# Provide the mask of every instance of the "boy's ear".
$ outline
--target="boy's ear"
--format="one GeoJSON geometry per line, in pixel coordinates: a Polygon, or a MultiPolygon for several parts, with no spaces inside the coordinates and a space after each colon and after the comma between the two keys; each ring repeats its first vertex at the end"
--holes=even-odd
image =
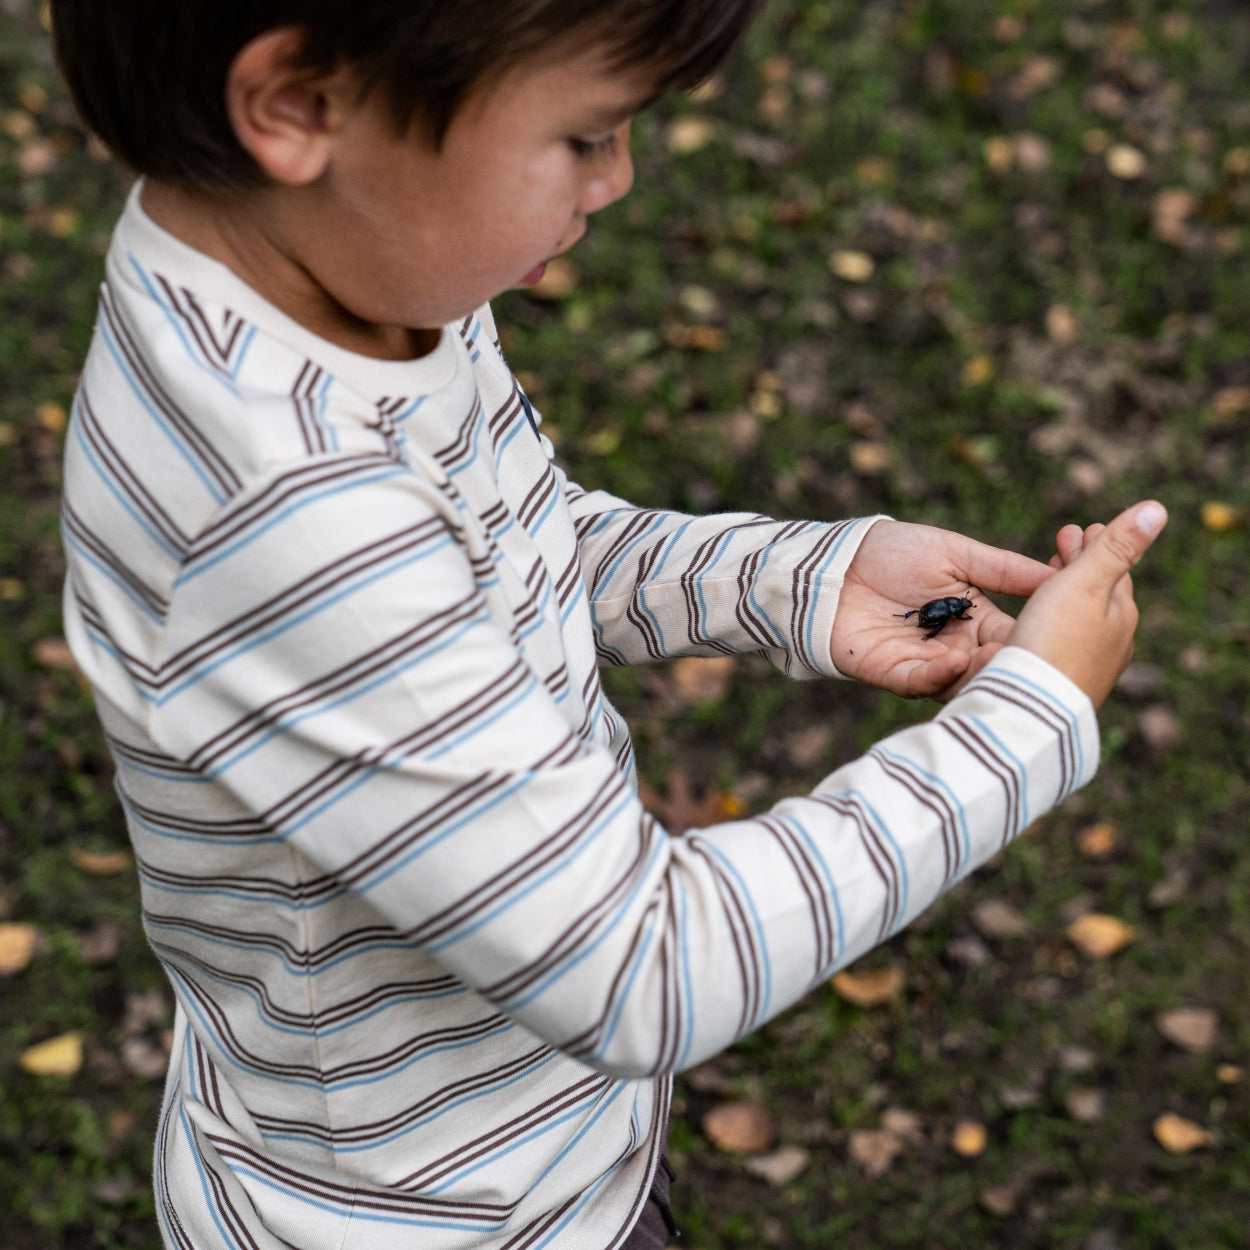
{"type": "Polygon", "coordinates": [[[329,78],[315,74],[299,64],[301,33],[292,26],[267,31],[247,44],[236,56],[226,77],[226,101],[228,116],[238,141],[269,178],[280,184],[299,186],[316,180],[328,165],[341,75],[329,78]]]}

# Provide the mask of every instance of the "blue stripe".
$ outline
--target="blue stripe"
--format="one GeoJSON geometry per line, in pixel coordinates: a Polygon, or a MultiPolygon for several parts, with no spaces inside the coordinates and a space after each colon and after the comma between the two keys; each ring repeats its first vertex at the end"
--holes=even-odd
{"type": "MultiPolygon", "coordinates": [[[[816,651],[814,647],[814,626],[820,602],[820,583],[830,565],[834,563],[841,549],[848,537],[857,527],[852,525],[846,528],[836,541],[829,555],[816,574],[812,582],[812,599],[809,610],[805,640],[806,651],[811,662],[815,663],[816,651]]],[[[827,643],[822,654],[829,656],[829,647],[827,643]]]]}
{"type": "Polygon", "coordinates": [[[179,1119],[197,1170],[206,1206],[223,1241],[226,1245],[242,1249],[239,1242],[228,1232],[215,1204],[206,1174],[206,1170],[187,1115],[183,1104],[179,1104],[179,1119]]]}
{"type": "Polygon", "coordinates": [[[181,560],[181,554],[132,504],[115,484],[112,472],[105,467],[87,441],[82,427],[85,419],[81,415],[75,420],[72,428],[79,446],[104,486],[133,521],[167,554],[175,560],[181,560]]]}
{"type": "Polygon", "coordinates": [[[1079,730],[1079,714],[1067,705],[1052,691],[1029,678],[1013,671],[1005,673],[996,669],[996,675],[1002,679],[1009,680],[1028,687],[1068,722],[1077,753],[1077,775],[1072,779],[1075,786],[1084,774],[1084,762],[1083,747],[1079,730]]]}
{"type": "Polygon", "coordinates": [[[223,504],[227,497],[208,476],[197,458],[184,443],[181,436],[174,431],[163,414],[159,412],[125,361],[105,319],[101,318],[98,324],[101,335],[117,367],[141,406],[153,420],[159,430],[182,458],[217,504],[223,504]]]}
{"type": "Polygon", "coordinates": [[[380,568],[349,583],[335,593],[319,600],[301,612],[229,651],[205,667],[194,669],[192,674],[156,700],[158,706],[163,706],[200,682],[217,669],[254,650],[265,645],[345,599],[357,594],[366,587],[397,574],[404,569],[428,559],[452,543],[450,535],[444,535],[432,545],[423,544],[424,549],[400,560],[387,563],[380,568]]]}
{"type": "Polygon", "coordinates": [[[836,928],[833,959],[835,963],[841,958],[844,949],[845,935],[845,927],[839,893],[825,855],[821,853],[804,824],[796,818],[786,815],[779,816],[774,812],[773,817],[780,820],[801,839],[819,868],[826,890],[826,894],[832,905],[835,917],[836,928]]]}
{"type": "Polygon", "coordinates": [[[908,771],[924,777],[929,784],[942,792],[952,805],[957,816],[965,860],[971,856],[970,836],[966,821],[965,811],[962,803],[948,784],[941,777],[922,768],[918,764],[879,745],[877,749],[880,753],[908,771]]]}
{"type": "Polygon", "coordinates": [[[367,476],[355,477],[347,483],[339,483],[312,493],[305,493],[258,526],[248,528],[242,537],[211,558],[199,563],[192,554],[175,584],[175,590],[193,581],[205,572],[244,549],[261,536],[307,506],[346,492],[376,484],[389,478],[406,475],[406,470],[386,460],[367,476]]]}
{"type": "Polygon", "coordinates": [[[907,916],[909,895],[909,877],[904,853],[887,823],[880,816],[862,792],[858,790],[851,790],[847,792],[871,817],[877,829],[888,842],[894,853],[894,862],[900,873],[901,879],[901,897],[897,920],[895,925],[890,931],[892,935],[904,925],[907,916]]]}
{"type": "Polygon", "coordinates": [[[165,624],[165,616],[152,608],[144,598],[105,562],[96,556],[72,534],[68,527],[63,524],[61,528],[62,537],[65,543],[76,551],[80,557],[93,566],[118,588],[148,618],[159,625],[165,624]]]}
{"type": "Polygon", "coordinates": [[[1016,814],[1018,831],[1026,828],[1030,822],[1028,802],[1027,773],[1025,766],[1019,758],[990,727],[982,717],[970,717],[971,722],[977,725],[985,735],[993,741],[1000,752],[1009,759],[1014,766],[1019,797],[1019,808],[1016,814]]]}

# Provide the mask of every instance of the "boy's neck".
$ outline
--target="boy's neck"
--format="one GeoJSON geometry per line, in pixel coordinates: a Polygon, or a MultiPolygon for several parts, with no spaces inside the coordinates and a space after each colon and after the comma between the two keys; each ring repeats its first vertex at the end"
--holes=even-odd
{"type": "Polygon", "coordinates": [[[319,337],[343,349],[366,357],[396,361],[416,359],[432,352],[440,340],[440,330],[374,324],[361,319],[333,299],[284,243],[280,209],[275,211],[274,197],[264,190],[235,197],[217,197],[175,184],[146,180],[141,190],[141,207],[157,225],[187,245],[223,265],[285,315],[319,337]]]}

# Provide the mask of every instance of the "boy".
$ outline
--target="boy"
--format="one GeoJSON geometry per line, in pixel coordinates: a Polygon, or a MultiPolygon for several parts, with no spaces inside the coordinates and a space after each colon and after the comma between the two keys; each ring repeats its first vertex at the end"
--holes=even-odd
{"type": "Polygon", "coordinates": [[[938,531],[876,518],[830,525],[655,513],[576,488],[552,462],[536,416],[499,355],[486,302],[577,242],[590,215],[629,189],[628,119],[660,90],[694,84],[719,62],[751,15],[752,0],[353,0],[251,3],[53,0],[57,52],[85,119],[143,177],[118,224],[66,455],[67,632],[98,697],[140,870],[146,930],[179,1004],[154,1174],[161,1231],[168,1247],[545,1247],[585,1250],[663,1245],[660,1160],[671,1073],[723,1048],[885,937],[1094,772],[1099,750],[1093,713],[1128,660],[1136,618],[1127,574],[1165,520],[1153,503],[1086,532],[1066,527],[1051,568],[938,531]],[[638,804],[628,734],[599,690],[596,663],[761,649],[795,677],[854,675],[903,694],[949,697],[945,710],[763,816],[671,838],[638,804]],[[1017,623],[984,601],[930,640],[901,614],[971,585],[1032,598],[1017,623]]]}

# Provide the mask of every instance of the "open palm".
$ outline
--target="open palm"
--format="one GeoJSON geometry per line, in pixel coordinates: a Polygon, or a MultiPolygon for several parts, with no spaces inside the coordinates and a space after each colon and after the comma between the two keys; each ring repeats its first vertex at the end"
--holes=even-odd
{"type": "Polygon", "coordinates": [[[933,527],[883,520],[870,528],[846,574],[831,638],[832,657],[841,673],[905,697],[951,697],[1000,650],[1015,621],[987,598],[985,591],[1026,598],[1055,571],[1043,563],[933,527]],[[902,615],[947,595],[971,599],[970,620],[952,620],[931,639],[914,614],[907,620],[902,615]]]}

